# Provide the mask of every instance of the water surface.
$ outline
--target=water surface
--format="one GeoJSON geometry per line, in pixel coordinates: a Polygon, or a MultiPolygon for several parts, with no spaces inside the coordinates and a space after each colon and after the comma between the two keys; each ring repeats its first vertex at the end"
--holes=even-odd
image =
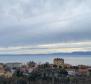
{"type": "Polygon", "coordinates": [[[83,64],[87,65],[91,65],[91,55],[84,55],[86,56],[78,55],[70,55],[72,56],[66,55],[0,55],[0,62],[6,63],[9,62],[20,62],[25,63],[29,61],[34,61],[38,63],[45,63],[46,62],[53,63],[53,59],[56,58],[62,58],[66,61],[64,62],[67,63],[74,65],[83,64]]]}

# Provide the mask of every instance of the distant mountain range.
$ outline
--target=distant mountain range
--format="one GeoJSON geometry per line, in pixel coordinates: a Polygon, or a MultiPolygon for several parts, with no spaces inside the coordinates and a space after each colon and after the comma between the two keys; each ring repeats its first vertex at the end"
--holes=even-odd
{"type": "Polygon", "coordinates": [[[87,52],[80,51],[78,52],[65,53],[61,52],[63,53],[53,53],[51,54],[60,55],[58,54],[63,55],[91,55],[91,51],[85,51],[87,52]]]}
{"type": "Polygon", "coordinates": [[[33,55],[91,55],[91,51],[87,51],[83,52],[84,51],[81,51],[77,52],[69,52],[71,53],[66,52],[54,53],[42,54],[0,54],[0,56],[16,56],[17,55],[22,56],[26,56],[30,55],[28,56],[33,55]]]}

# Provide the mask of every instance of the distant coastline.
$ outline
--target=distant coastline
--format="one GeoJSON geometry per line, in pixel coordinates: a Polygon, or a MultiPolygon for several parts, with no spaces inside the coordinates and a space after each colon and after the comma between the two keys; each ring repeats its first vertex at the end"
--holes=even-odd
{"type": "Polygon", "coordinates": [[[30,55],[28,56],[33,55],[91,55],[91,52],[90,51],[82,52],[84,51],[79,52],[81,51],[77,52],[69,52],[71,53],[66,52],[54,53],[42,54],[0,54],[1,57],[2,55],[5,56],[3,55],[7,56],[5,55],[10,56],[16,56],[17,55],[24,56],[28,55],[26,56],[30,55]]]}

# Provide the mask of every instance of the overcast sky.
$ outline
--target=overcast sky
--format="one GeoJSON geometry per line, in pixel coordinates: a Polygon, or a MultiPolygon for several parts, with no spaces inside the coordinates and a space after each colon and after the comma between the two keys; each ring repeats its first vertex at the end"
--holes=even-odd
{"type": "Polygon", "coordinates": [[[0,53],[44,53],[59,52],[63,52],[82,51],[91,51],[91,1],[89,0],[0,0],[0,53]]]}

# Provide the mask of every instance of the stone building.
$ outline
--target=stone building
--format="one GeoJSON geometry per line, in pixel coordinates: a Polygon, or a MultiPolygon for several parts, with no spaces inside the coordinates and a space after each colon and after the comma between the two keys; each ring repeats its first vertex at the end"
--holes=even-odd
{"type": "Polygon", "coordinates": [[[53,61],[54,65],[57,65],[58,69],[60,67],[64,68],[64,59],[60,58],[55,58],[53,61]]]}

